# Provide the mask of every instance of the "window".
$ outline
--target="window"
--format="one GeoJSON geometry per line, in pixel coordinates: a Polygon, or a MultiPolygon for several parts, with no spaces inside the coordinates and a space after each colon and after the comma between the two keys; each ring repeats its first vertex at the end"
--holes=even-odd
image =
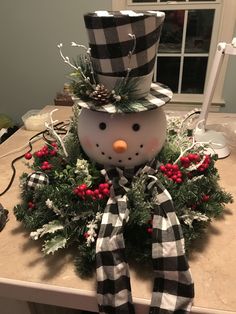
{"type": "MultiPolygon", "coordinates": [[[[219,41],[225,41],[230,42],[233,36],[233,30],[235,19],[236,5],[236,0],[207,0],[203,1],[193,0],[180,0],[176,1],[154,0],[121,0],[119,5],[114,4],[119,1],[114,1],[113,10],[125,9],[138,10],[160,10],[165,12],[166,16],[162,31],[154,76],[154,81],[159,81],[164,83],[169,86],[174,91],[174,96],[173,100],[177,102],[202,102],[203,95],[209,73],[214,56],[216,46],[219,41]],[[224,16],[227,17],[227,28],[224,21],[224,16]]],[[[217,92],[215,93],[214,102],[222,104],[222,90],[226,65],[218,82],[217,92]]]]}
{"type": "Polygon", "coordinates": [[[204,86],[210,47],[215,9],[202,9],[176,10],[178,9],[165,11],[166,16],[159,47],[159,52],[157,58],[157,66],[154,80],[161,81],[170,87],[174,93],[183,94],[189,93],[194,94],[202,94],[204,90],[204,86]]]}

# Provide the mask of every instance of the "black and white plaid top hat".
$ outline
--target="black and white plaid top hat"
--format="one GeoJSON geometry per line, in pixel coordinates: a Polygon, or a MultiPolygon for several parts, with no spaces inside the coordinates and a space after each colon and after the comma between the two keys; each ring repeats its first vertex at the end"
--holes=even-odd
{"type": "MultiPolygon", "coordinates": [[[[119,105],[119,111],[126,112],[136,112],[149,110],[157,108],[168,102],[172,97],[172,93],[170,89],[162,84],[152,83],[153,72],[162,26],[165,16],[164,12],[156,11],[147,11],[143,12],[137,11],[98,11],[84,15],[85,24],[88,32],[90,50],[93,69],[97,76],[99,83],[104,85],[108,90],[112,90],[116,84],[126,77],[128,72],[128,81],[133,80],[135,88],[132,94],[133,106],[129,104],[128,109],[119,105]]],[[[81,100],[78,105],[89,109],[111,113],[117,113],[116,102],[98,106],[89,101],[84,102],[81,100]]]]}

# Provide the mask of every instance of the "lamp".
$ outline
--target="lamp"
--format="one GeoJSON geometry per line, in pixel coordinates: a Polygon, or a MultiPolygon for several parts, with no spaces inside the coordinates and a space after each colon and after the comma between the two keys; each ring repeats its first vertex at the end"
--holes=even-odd
{"type": "Polygon", "coordinates": [[[218,77],[225,55],[236,55],[236,36],[229,45],[224,42],[220,42],[217,46],[216,52],[214,58],[213,63],[205,93],[204,93],[202,109],[198,120],[197,125],[194,131],[194,137],[196,141],[201,142],[212,144],[211,145],[212,148],[209,149],[209,153],[216,153],[220,159],[229,156],[230,152],[223,134],[220,132],[212,130],[206,128],[206,124],[209,108],[211,104],[218,77]]]}

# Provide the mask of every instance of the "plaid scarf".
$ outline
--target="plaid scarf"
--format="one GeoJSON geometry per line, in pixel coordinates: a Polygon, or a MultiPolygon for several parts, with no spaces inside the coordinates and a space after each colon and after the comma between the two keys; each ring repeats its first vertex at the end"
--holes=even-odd
{"type": "Polygon", "coordinates": [[[123,236],[124,227],[129,217],[129,210],[127,207],[127,194],[129,179],[134,175],[144,173],[150,178],[146,188],[151,191],[153,195],[155,204],[153,211],[152,256],[153,262],[154,278],[153,291],[149,314],[170,314],[175,313],[181,314],[190,313],[194,293],[194,289],[191,274],[185,254],[182,230],[174,209],[170,194],[168,192],[155,176],[156,170],[147,166],[135,172],[123,170],[116,168],[102,170],[107,179],[112,181],[111,194],[103,215],[96,245],[97,300],[100,314],[131,314],[135,313],[131,292],[129,269],[125,254],[125,244],[123,236]]]}

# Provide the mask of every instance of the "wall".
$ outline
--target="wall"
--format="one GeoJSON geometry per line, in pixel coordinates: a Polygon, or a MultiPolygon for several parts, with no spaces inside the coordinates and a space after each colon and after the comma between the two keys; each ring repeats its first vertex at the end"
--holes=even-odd
{"type": "MultiPolygon", "coordinates": [[[[56,92],[61,90],[64,82],[67,81],[66,75],[71,70],[62,62],[57,49],[57,44],[63,41],[65,48],[65,52],[71,55],[71,51],[68,44],[72,41],[87,44],[87,38],[83,20],[83,13],[100,9],[111,9],[112,0],[101,0],[97,1],[91,0],[23,0],[19,1],[7,0],[2,0],[0,6],[0,36],[1,40],[0,57],[0,91],[1,95],[0,108],[0,113],[5,113],[12,117],[16,122],[21,122],[20,117],[28,110],[42,108],[47,104],[52,103],[56,92]]],[[[236,91],[235,87],[236,57],[231,56],[227,70],[223,94],[226,101],[226,106],[221,111],[236,112],[236,91]]]]}
{"type": "MultiPolygon", "coordinates": [[[[220,111],[227,112],[236,112],[236,55],[232,56],[230,56],[228,61],[227,68],[224,85],[223,93],[223,97],[225,100],[225,107],[220,111]]],[[[235,26],[234,37],[236,37],[236,28],[235,26]]]]}
{"type": "Polygon", "coordinates": [[[87,37],[83,20],[83,13],[100,9],[111,9],[111,0],[101,0],[97,1],[91,0],[23,0],[19,1],[7,0],[1,0],[0,9],[0,36],[1,40],[0,57],[0,91],[1,95],[0,106],[0,113],[4,113],[10,116],[16,121],[21,121],[21,117],[27,110],[42,108],[47,104],[52,103],[56,92],[61,90],[65,81],[67,80],[66,75],[71,70],[63,62],[58,53],[57,44],[61,42],[65,44],[65,52],[70,54],[69,46],[71,41],[75,41],[87,45],[87,37]]]}

